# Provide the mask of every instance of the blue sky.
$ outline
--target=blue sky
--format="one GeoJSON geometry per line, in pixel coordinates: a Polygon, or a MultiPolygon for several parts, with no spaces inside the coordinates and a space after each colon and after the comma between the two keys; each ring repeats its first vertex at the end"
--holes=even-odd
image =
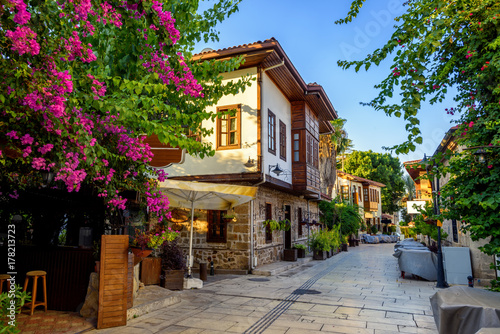
{"type": "MultiPolygon", "coordinates": [[[[353,69],[343,70],[337,66],[337,60],[358,60],[385,44],[392,34],[395,17],[403,13],[402,0],[373,1],[369,0],[365,3],[358,18],[347,24],[339,25],[334,24],[335,20],[345,17],[350,7],[350,0],[308,0],[243,0],[240,6],[240,10],[218,26],[220,33],[220,42],[197,45],[196,53],[207,47],[218,49],[261,41],[272,37],[276,38],[306,83],[315,82],[323,86],[340,117],[347,119],[346,129],[354,144],[354,149],[364,151],[370,150],[385,153],[383,146],[389,147],[403,142],[407,136],[404,127],[404,121],[395,117],[389,117],[368,107],[361,106],[358,102],[367,102],[377,95],[373,86],[385,78],[391,71],[389,62],[382,63],[379,67],[372,66],[368,72],[362,71],[356,73],[353,69]]],[[[421,159],[424,153],[432,154],[449,128],[453,125],[444,109],[455,106],[450,99],[446,104],[424,106],[420,114],[421,126],[424,141],[415,152],[399,156],[400,162],[421,159]]]]}

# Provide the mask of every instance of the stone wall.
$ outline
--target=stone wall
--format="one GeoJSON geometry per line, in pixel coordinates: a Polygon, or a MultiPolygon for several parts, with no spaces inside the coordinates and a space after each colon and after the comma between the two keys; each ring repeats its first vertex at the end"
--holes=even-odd
{"type": "MultiPolygon", "coordinates": [[[[272,242],[268,243],[265,239],[265,228],[262,223],[266,220],[266,203],[270,203],[272,208],[272,219],[279,221],[285,217],[283,210],[285,205],[289,205],[291,209],[291,227],[292,245],[299,243],[307,245],[308,233],[307,225],[302,226],[303,233],[299,236],[299,220],[307,219],[307,200],[287,193],[261,186],[258,191],[257,198],[255,201],[254,216],[254,238],[255,256],[257,259],[257,266],[259,266],[282,260],[283,256],[285,233],[284,231],[273,231],[272,242]],[[298,217],[299,208],[302,208],[302,217],[298,217]]],[[[319,211],[318,202],[309,201],[309,210],[311,213],[310,221],[314,220],[319,222],[319,211]]],[[[309,232],[309,234],[319,229],[317,226],[312,226],[309,232]]]]}
{"type": "MultiPolygon", "coordinates": [[[[250,270],[251,265],[250,260],[251,253],[250,248],[251,203],[247,203],[234,208],[236,219],[227,225],[227,242],[223,243],[207,242],[206,234],[208,229],[207,212],[203,210],[195,210],[196,219],[193,223],[193,248],[194,264],[193,268],[197,268],[199,262],[208,262],[209,256],[214,260],[214,269],[235,270],[250,270]]],[[[303,225],[303,235],[298,235],[299,218],[298,213],[298,208],[302,208],[302,219],[307,219],[307,200],[287,193],[261,186],[258,190],[256,199],[254,201],[254,247],[257,266],[282,260],[283,255],[285,232],[281,231],[273,231],[272,243],[266,243],[265,236],[265,229],[262,223],[265,219],[265,211],[266,203],[271,203],[273,212],[273,219],[277,220],[284,219],[283,205],[289,205],[291,209],[291,219],[292,245],[298,243],[307,245],[308,235],[307,225],[303,225]]],[[[190,209],[174,209],[169,224],[173,229],[180,231],[180,243],[186,256],[188,252],[190,231],[190,209]]],[[[318,202],[309,201],[309,209],[312,220],[319,222],[319,213],[318,202]]],[[[312,226],[309,232],[310,233],[320,228],[316,226],[312,226]]]]}
{"type": "MultiPolygon", "coordinates": [[[[214,264],[214,269],[227,269],[248,270],[250,261],[250,236],[249,231],[250,203],[238,206],[234,211],[236,217],[233,221],[227,224],[227,242],[222,243],[208,242],[206,235],[208,230],[207,215],[207,211],[203,210],[195,210],[195,217],[197,218],[193,223],[193,248],[194,268],[196,268],[200,262],[208,262],[208,258],[211,257],[214,264]]],[[[180,238],[179,243],[182,247],[186,256],[189,249],[190,225],[190,210],[186,209],[174,209],[172,218],[169,226],[180,231],[180,238]]]]}

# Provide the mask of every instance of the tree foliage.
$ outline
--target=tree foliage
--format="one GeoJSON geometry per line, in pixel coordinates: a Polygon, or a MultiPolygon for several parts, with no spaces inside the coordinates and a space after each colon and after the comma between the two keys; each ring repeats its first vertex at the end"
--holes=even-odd
{"type": "Polygon", "coordinates": [[[336,226],[340,226],[340,231],[343,237],[352,235],[353,234],[357,234],[357,232],[363,222],[363,219],[360,213],[358,205],[347,203],[349,202],[340,202],[339,197],[333,202],[322,201],[319,204],[320,210],[322,214],[320,221],[326,225],[331,231],[336,226]]]}
{"type": "MultiPolygon", "coordinates": [[[[458,1],[426,0],[410,1],[406,2],[407,11],[396,19],[395,31],[387,43],[361,60],[352,62],[338,61],[339,66],[346,69],[352,67],[357,71],[362,67],[368,69],[372,64],[379,65],[382,60],[389,58],[393,63],[386,78],[377,86],[379,93],[368,105],[387,114],[405,118],[408,141],[394,147],[399,154],[415,150],[415,143],[422,143],[418,114],[425,100],[435,105],[451,94],[448,90],[451,86],[456,90],[454,106],[444,106],[442,112],[459,115],[457,144],[470,149],[433,157],[438,164],[444,159],[449,160],[449,167],[440,166],[439,174],[450,176],[448,184],[441,190],[446,218],[462,220],[473,240],[486,239],[490,242],[481,249],[491,255],[500,253],[500,182],[500,51],[500,3],[495,0],[476,0],[458,1]],[[483,165],[476,160],[473,154],[479,148],[486,150],[488,162],[483,165]],[[400,91],[399,99],[392,95],[396,91],[400,91]]],[[[364,0],[353,1],[353,8],[349,14],[347,22],[355,17],[364,0]]]]}
{"type": "MultiPolygon", "coordinates": [[[[205,111],[206,107],[214,104],[224,95],[238,92],[246,86],[247,79],[222,85],[221,73],[237,69],[241,59],[222,61],[191,61],[191,53],[196,42],[218,39],[214,25],[236,11],[238,6],[233,0],[220,0],[203,13],[198,13],[198,0],[176,1],[133,0],[125,1],[82,0],[54,1],[2,0],[0,6],[1,33],[0,38],[0,69],[2,77],[0,99],[0,190],[3,201],[17,199],[22,189],[43,187],[42,174],[50,172],[55,175],[56,187],[74,193],[83,188],[102,198],[109,208],[124,208],[126,201],[120,194],[125,190],[134,190],[142,194],[150,211],[162,217],[167,214],[168,201],[149,178],[156,173],[146,166],[152,157],[149,147],[142,143],[142,135],[157,134],[161,142],[186,149],[189,153],[200,156],[213,155],[213,149],[188,134],[209,135],[213,130],[202,128],[202,121],[217,117],[205,111]]],[[[158,176],[161,180],[166,176],[159,172],[158,176]]]]}
{"type": "MultiPolygon", "coordinates": [[[[417,209],[420,213],[414,217],[414,221],[415,225],[414,230],[417,234],[421,234],[431,238],[438,241],[438,229],[436,223],[437,220],[442,219],[440,215],[435,215],[433,205],[431,202],[426,202],[425,207],[417,209]]],[[[448,234],[442,231],[441,236],[442,240],[445,240],[448,236],[448,234]]]]}
{"type": "Polygon", "coordinates": [[[389,213],[398,211],[400,205],[400,201],[404,193],[405,187],[403,179],[403,173],[399,159],[394,157],[387,153],[378,153],[370,151],[354,151],[347,156],[344,166],[345,172],[357,176],[385,184],[386,186],[381,189],[381,194],[382,210],[389,213]]]}

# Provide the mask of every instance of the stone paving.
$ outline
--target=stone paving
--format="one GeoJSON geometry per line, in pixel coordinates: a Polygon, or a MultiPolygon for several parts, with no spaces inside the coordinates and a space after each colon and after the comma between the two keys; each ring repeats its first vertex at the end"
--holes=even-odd
{"type": "Polygon", "coordinates": [[[324,261],[312,261],[272,276],[255,275],[233,276],[207,284],[200,290],[181,291],[181,302],[128,321],[127,326],[109,329],[91,331],[96,334],[119,333],[270,333],[302,334],[307,333],[367,333],[372,334],[413,333],[438,333],[432,315],[429,299],[437,290],[434,282],[400,278],[396,257],[392,256],[394,244],[374,244],[355,247],[324,261]]]}

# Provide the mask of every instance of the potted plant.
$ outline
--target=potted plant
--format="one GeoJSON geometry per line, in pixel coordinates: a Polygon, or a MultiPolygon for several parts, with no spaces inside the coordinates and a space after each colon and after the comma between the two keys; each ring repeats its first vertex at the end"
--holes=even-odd
{"type": "Polygon", "coordinates": [[[312,233],[309,241],[309,245],[314,251],[313,255],[313,259],[318,260],[326,260],[326,251],[329,251],[330,247],[330,241],[326,231],[320,230],[312,233]]]}
{"type": "Polygon", "coordinates": [[[338,228],[334,228],[328,232],[329,234],[330,247],[331,256],[338,252],[338,249],[341,243],[340,238],[340,225],[338,228]]]}
{"type": "Polygon", "coordinates": [[[172,240],[164,243],[162,247],[161,264],[162,262],[162,287],[172,290],[182,290],[184,281],[184,275],[186,264],[182,250],[179,246],[176,240],[172,240]]]}
{"type": "Polygon", "coordinates": [[[228,223],[232,221],[233,221],[236,216],[234,214],[226,213],[222,215],[222,220],[223,218],[224,222],[228,223]]]}
{"type": "Polygon", "coordinates": [[[289,231],[291,227],[291,223],[290,220],[286,219],[279,221],[279,230],[285,231],[289,231]]]}
{"type": "Polygon", "coordinates": [[[342,236],[342,243],[341,245],[342,251],[348,251],[348,236],[342,236]]]}
{"type": "Polygon", "coordinates": [[[148,256],[155,250],[156,250],[166,241],[170,241],[175,239],[179,233],[178,231],[173,231],[170,227],[165,230],[159,228],[149,231],[142,231],[138,229],[135,229],[135,234],[132,240],[130,247],[136,258],[144,258],[148,256]]]}
{"type": "Polygon", "coordinates": [[[270,219],[263,221],[263,223],[262,223],[265,228],[269,228],[271,231],[278,230],[280,225],[279,224],[276,220],[270,219]]]}
{"type": "Polygon", "coordinates": [[[305,258],[306,246],[302,244],[296,244],[293,246],[296,250],[297,248],[297,257],[300,258],[305,258]]]}

